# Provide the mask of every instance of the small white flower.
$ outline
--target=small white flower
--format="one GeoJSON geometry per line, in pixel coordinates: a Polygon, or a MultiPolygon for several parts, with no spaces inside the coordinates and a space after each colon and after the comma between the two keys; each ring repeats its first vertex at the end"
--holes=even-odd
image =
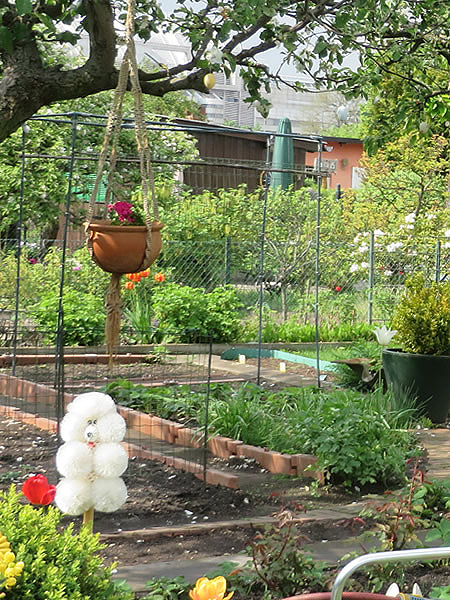
{"type": "Polygon", "coordinates": [[[411,213],[405,216],[405,222],[410,223],[414,223],[416,218],[416,216],[414,212],[411,213]]]}
{"type": "Polygon", "coordinates": [[[387,245],[385,249],[389,252],[393,252],[403,246],[402,242],[392,242],[392,243],[387,245]]]}
{"type": "Polygon", "coordinates": [[[388,269],[384,271],[384,274],[387,276],[391,276],[393,274],[392,270],[391,270],[388,269]]]}
{"type": "Polygon", "coordinates": [[[358,247],[358,251],[361,253],[366,252],[368,249],[368,245],[365,243],[358,247]]]}
{"type": "Polygon", "coordinates": [[[374,236],[376,237],[385,235],[385,233],[381,230],[380,229],[376,229],[375,231],[374,229],[374,236]]]}
{"type": "Polygon", "coordinates": [[[353,273],[359,270],[359,265],[355,263],[353,263],[350,267],[349,271],[351,272],[349,273],[353,273]]]}
{"type": "Polygon", "coordinates": [[[205,58],[212,64],[222,64],[223,60],[223,53],[219,48],[213,47],[211,49],[207,50],[205,54],[205,58]]]}
{"type": "Polygon", "coordinates": [[[446,249],[449,249],[450,247],[450,242],[445,242],[443,246],[445,250],[446,249]]]}
{"type": "Polygon", "coordinates": [[[369,263],[367,262],[362,262],[361,264],[361,268],[364,269],[365,269],[369,267],[369,263]]]}
{"type": "Polygon", "coordinates": [[[385,346],[389,345],[392,339],[396,334],[398,330],[392,330],[384,325],[381,327],[375,327],[374,331],[377,341],[380,345],[385,346]]]}
{"type": "Polygon", "coordinates": [[[449,229],[445,231],[444,234],[445,237],[450,237],[450,229],[449,229]]]}
{"type": "Polygon", "coordinates": [[[429,125],[426,121],[422,121],[419,125],[419,130],[422,134],[426,134],[429,130],[429,125]]]}

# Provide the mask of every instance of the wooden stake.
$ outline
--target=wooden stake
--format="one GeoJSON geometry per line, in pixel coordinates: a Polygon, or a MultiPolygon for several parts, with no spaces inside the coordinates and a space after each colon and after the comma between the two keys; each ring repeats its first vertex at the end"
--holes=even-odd
{"type": "Polygon", "coordinates": [[[94,510],[93,506],[91,508],[84,512],[83,514],[83,518],[82,522],[83,526],[88,527],[91,532],[93,531],[94,510]]]}

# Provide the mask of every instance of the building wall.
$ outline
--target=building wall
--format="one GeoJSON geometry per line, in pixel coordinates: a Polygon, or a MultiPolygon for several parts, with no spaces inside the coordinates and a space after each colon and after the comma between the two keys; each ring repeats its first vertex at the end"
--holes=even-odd
{"type": "MultiPolygon", "coordinates": [[[[342,189],[355,188],[359,187],[360,179],[360,161],[363,151],[362,141],[345,138],[323,138],[327,146],[332,148],[331,152],[325,151],[322,152],[322,158],[323,162],[332,161],[336,161],[336,172],[330,174],[327,180],[327,187],[335,189],[338,183],[342,189]]],[[[317,152],[312,153],[308,152],[306,155],[306,164],[313,167],[318,157],[317,152]]]]}

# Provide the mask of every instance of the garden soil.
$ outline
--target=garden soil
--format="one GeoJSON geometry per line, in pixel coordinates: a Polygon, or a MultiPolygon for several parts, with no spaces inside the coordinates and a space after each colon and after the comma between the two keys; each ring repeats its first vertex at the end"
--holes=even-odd
{"type": "MultiPolygon", "coordinates": [[[[263,517],[276,517],[285,507],[304,517],[311,509],[331,507],[352,502],[355,498],[340,492],[329,492],[316,498],[311,489],[311,481],[270,475],[253,460],[241,459],[226,461],[214,458],[212,466],[236,472],[245,471],[247,480],[255,476],[255,486],[248,485],[246,490],[234,490],[220,486],[207,485],[192,474],[173,469],[158,462],[132,457],[124,477],[128,492],[128,499],[121,509],[111,514],[96,513],[94,530],[115,539],[115,550],[106,554],[126,556],[128,564],[145,560],[160,560],[192,553],[202,556],[242,551],[258,527],[246,526],[229,528],[232,533],[225,532],[222,524],[219,530],[206,531],[206,535],[163,536],[156,541],[154,535],[150,544],[133,540],[133,552],[122,553],[130,540],[124,532],[154,528],[189,528],[201,524],[208,526],[213,523],[244,521],[257,523],[263,517]]],[[[55,456],[58,445],[57,436],[15,420],[0,417],[0,488],[6,490],[13,483],[19,488],[31,474],[44,473],[52,485],[59,480],[55,467],[55,456]]],[[[350,519],[348,524],[330,522],[312,523],[305,526],[305,532],[314,540],[347,537],[355,532],[350,519]]],[[[82,520],[75,516],[75,522],[82,520]]]]}

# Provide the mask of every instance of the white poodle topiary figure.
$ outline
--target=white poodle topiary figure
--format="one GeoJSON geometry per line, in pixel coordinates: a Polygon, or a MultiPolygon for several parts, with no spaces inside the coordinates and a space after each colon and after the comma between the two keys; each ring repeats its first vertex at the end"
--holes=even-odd
{"type": "Polygon", "coordinates": [[[126,422],[117,412],[115,403],[109,395],[96,392],[80,394],[67,406],[67,413],[61,423],[60,435],[65,443],[59,448],[56,457],[56,468],[63,477],[56,488],[55,503],[62,512],[72,515],[80,515],[92,509],[102,512],[114,512],[127,500],[127,490],[121,476],[128,466],[128,455],[120,443],[124,437],[126,429],[126,422]]]}

